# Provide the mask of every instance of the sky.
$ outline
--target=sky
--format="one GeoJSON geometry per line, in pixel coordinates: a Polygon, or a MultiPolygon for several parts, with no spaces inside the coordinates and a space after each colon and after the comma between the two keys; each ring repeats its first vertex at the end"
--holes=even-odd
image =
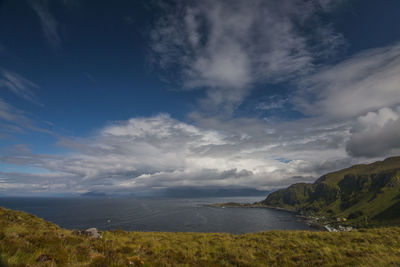
{"type": "Polygon", "coordinates": [[[57,195],[103,192],[111,194],[156,195],[167,190],[174,192],[201,188],[274,190],[298,182],[312,182],[323,174],[355,164],[371,162],[400,154],[400,5],[399,0],[207,0],[201,1],[149,0],[88,1],[82,0],[0,0],[0,195],[57,195]]]}

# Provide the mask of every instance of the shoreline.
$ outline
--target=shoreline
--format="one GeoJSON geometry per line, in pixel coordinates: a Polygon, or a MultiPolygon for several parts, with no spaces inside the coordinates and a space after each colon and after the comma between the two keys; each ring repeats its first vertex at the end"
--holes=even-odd
{"type": "Polygon", "coordinates": [[[319,217],[317,216],[306,215],[302,214],[298,211],[290,209],[279,207],[270,206],[258,203],[241,203],[230,202],[226,203],[218,203],[203,205],[208,207],[223,208],[263,208],[270,209],[287,212],[295,214],[296,218],[304,222],[311,228],[318,230],[330,232],[344,232],[358,230],[351,225],[343,226],[337,223],[339,221],[333,219],[329,220],[324,216],[319,217]]]}
{"type": "Polygon", "coordinates": [[[227,203],[221,203],[205,204],[204,206],[208,207],[225,208],[263,208],[272,209],[276,210],[289,212],[291,213],[295,213],[299,214],[299,212],[295,210],[278,207],[270,206],[258,203],[243,203],[229,202],[227,203]]]}

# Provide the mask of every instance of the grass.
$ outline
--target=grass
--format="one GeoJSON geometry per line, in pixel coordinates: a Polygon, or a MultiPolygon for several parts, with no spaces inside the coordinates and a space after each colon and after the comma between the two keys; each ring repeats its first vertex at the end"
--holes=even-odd
{"type": "Polygon", "coordinates": [[[355,232],[341,232],[337,233],[302,231],[274,231],[237,235],[218,233],[176,233],[154,232],[128,232],[120,230],[104,232],[101,240],[77,235],[72,231],[61,228],[27,213],[0,208],[0,265],[7,266],[399,266],[400,260],[400,227],[380,228],[360,230],[355,232]]]}
{"type": "Polygon", "coordinates": [[[395,226],[400,224],[400,157],[391,157],[383,161],[379,161],[369,164],[362,164],[334,172],[324,175],[312,184],[298,183],[272,193],[261,203],[269,206],[278,207],[301,212],[305,214],[321,217],[323,216],[333,220],[337,218],[348,218],[353,226],[360,227],[391,225],[395,226]]]}

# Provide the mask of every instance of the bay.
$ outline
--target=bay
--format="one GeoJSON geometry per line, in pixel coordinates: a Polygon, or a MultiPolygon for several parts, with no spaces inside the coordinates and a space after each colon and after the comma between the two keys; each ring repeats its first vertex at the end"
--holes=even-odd
{"type": "Polygon", "coordinates": [[[206,207],[207,204],[228,202],[251,203],[262,200],[258,197],[197,198],[105,198],[48,198],[2,197],[0,201],[0,206],[12,209],[25,211],[68,229],[84,229],[95,227],[102,230],[121,229],[129,231],[156,231],[179,232],[224,232],[236,234],[269,230],[311,230],[305,222],[298,221],[293,213],[263,208],[234,208],[206,207]]]}

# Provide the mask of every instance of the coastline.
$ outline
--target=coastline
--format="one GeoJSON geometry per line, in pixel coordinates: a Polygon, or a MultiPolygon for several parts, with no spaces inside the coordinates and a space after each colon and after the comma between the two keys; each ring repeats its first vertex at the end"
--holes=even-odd
{"type": "Polygon", "coordinates": [[[208,207],[223,208],[263,208],[270,209],[287,212],[295,214],[298,219],[308,224],[309,227],[318,230],[330,232],[345,232],[357,230],[356,228],[351,225],[347,225],[345,226],[338,224],[338,219],[341,219],[342,223],[345,220],[342,218],[337,218],[336,220],[332,219],[329,219],[324,216],[319,217],[317,216],[313,216],[301,214],[299,211],[280,207],[270,206],[259,203],[241,203],[230,202],[226,203],[217,203],[204,205],[208,207]]]}
{"type": "Polygon", "coordinates": [[[50,203],[45,200],[20,200],[0,201],[0,205],[18,210],[25,210],[68,229],[76,229],[83,230],[90,227],[95,227],[101,230],[123,229],[129,231],[159,231],[172,232],[176,231],[189,232],[225,232],[235,234],[277,229],[286,230],[309,230],[308,225],[297,219],[291,214],[281,214],[288,219],[280,222],[277,218],[278,212],[255,209],[245,209],[241,210],[233,209],[208,208],[203,205],[207,204],[227,202],[248,203],[260,202],[260,198],[201,198],[183,199],[179,198],[171,199],[95,199],[72,199],[51,201],[50,203]],[[98,204],[102,206],[101,210],[95,209],[98,204]],[[90,221],[88,217],[86,212],[90,212],[90,221]],[[224,222],[231,221],[229,224],[224,222]]]}
{"type": "Polygon", "coordinates": [[[227,208],[263,208],[272,209],[276,210],[289,212],[299,214],[299,212],[295,210],[279,207],[265,205],[260,203],[240,203],[232,202],[229,202],[225,203],[221,203],[205,204],[204,206],[208,207],[227,208]]]}

